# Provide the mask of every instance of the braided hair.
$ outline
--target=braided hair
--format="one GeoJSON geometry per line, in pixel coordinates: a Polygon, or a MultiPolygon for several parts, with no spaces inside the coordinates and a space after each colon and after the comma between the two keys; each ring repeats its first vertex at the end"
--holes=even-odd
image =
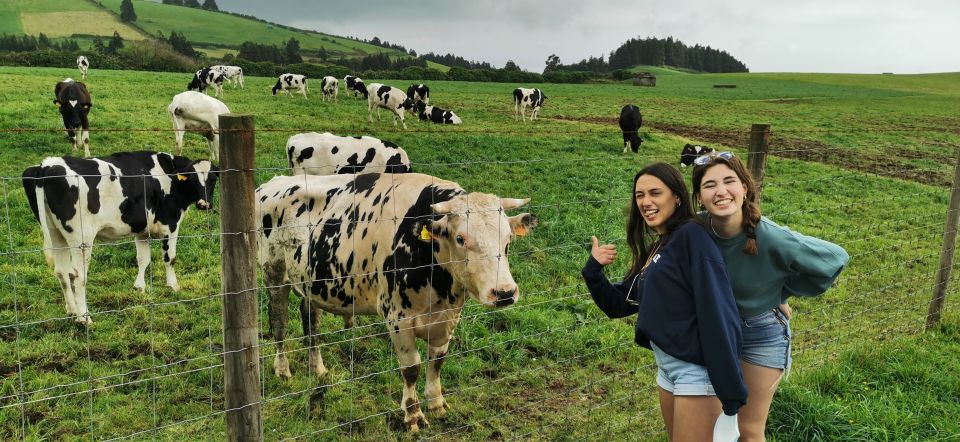
{"type": "Polygon", "coordinates": [[[743,213],[742,222],[742,227],[747,236],[747,240],[742,250],[745,255],[758,255],[756,230],[762,215],[758,200],[758,192],[755,180],[750,172],[739,158],[733,155],[728,158],[713,155],[710,162],[704,165],[694,167],[692,178],[692,183],[694,199],[700,204],[699,197],[702,180],[707,170],[716,165],[720,164],[725,165],[735,172],[739,179],[746,187],[746,191],[741,209],[743,213]]]}

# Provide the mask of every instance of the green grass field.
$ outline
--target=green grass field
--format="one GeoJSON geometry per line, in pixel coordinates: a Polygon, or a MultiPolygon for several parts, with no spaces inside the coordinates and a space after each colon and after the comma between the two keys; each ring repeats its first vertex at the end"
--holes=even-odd
{"type": "MultiPolygon", "coordinates": [[[[790,228],[842,244],[853,258],[836,286],[822,298],[796,301],[794,371],[774,407],[768,434],[775,440],[947,440],[960,434],[955,419],[922,411],[940,405],[944,388],[956,388],[956,313],[960,308],[956,278],[951,282],[944,336],[908,338],[921,330],[933,288],[949,194],[948,187],[960,143],[960,117],[956,113],[959,74],[901,76],[768,74],[678,75],[660,78],[655,89],[626,85],[539,85],[549,97],[536,123],[514,121],[510,94],[516,84],[431,82],[432,103],[459,113],[463,127],[442,127],[408,120],[409,131],[396,130],[385,112],[383,122],[367,122],[366,103],[341,94],[339,103],[321,102],[314,90],[308,100],[269,95],[274,79],[250,77],[245,90],[225,88],[224,102],[235,112],[256,115],[257,183],[287,171],[283,147],[288,136],[307,131],[377,136],[405,147],[418,171],[461,183],[464,189],[532,199],[528,210],[540,216],[542,226],[512,246],[511,265],[522,292],[518,305],[491,311],[469,301],[443,370],[445,394],[453,410],[420,435],[438,440],[552,440],[665,438],[657,409],[652,354],[633,346],[631,322],[607,320],[592,303],[579,276],[590,235],[623,245],[624,213],[634,172],[651,161],[676,162],[684,142],[701,142],[744,155],[751,122],[773,125],[763,198],[764,213],[790,228]],[[637,103],[645,113],[641,154],[624,154],[616,117],[625,103],[637,103]],[[909,404],[914,413],[895,413],[888,402],[907,389],[918,392],[909,404]],[[943,381],[927,386],[908,381],[915,373],[935,379],[937,367],[944,367],[943,381]],[[867,381],[874,394],[855,395],[850,383],[859,388],[867,381]],[[885,372],[861,361],[890,360],[885,372]],[[829,429],[808,418],[832,415],[829,429]],[[735,90],[712,89],[713,83],[736,83],[735,90]]],[[[52,98],[53,84],[76,70],[2,67],[0,73],[0,237],[0,439],[222,439],[224,434],[218,214],[190,211],[182,227],[176,270],[183,290],[175,294],[164,286],[163,265],[151,265],[145,294],[130,288],[137,269],[133,244],[96,244],[88,288],[95,324],[87,330],[66,319],[59,285],[39,252],[43,242],[20,186],[21,171],[47,156],[70,154],[52,98]]],[[[343,331],[340,319],[326,314],[321,323],[324,360],[332,372],[324,380],[308,376],[296,305],[291,301],[290,342],[293,379],[282,383],[272,373],[272,345],[261,348],[265,401],[263,408],[265,438],[409,440],[399,429],[400,380],[395,357],[377,317],[361,318],[356,328],[343,331]]],[[[93,70],[88,85],[93,97],[91,149],[96,156],[125,150],[172,150],[174,139],[165,107],[190,79],[183,74],[93,70]]],[[[206,141],[188,134],[184,155],[206,158],[206,141]]],[[[623,258],[609,271],[614,279],[626,269],[623,258]]],[[[261,321],[265,330],[265,299],[261,293],[261,321]]]]}

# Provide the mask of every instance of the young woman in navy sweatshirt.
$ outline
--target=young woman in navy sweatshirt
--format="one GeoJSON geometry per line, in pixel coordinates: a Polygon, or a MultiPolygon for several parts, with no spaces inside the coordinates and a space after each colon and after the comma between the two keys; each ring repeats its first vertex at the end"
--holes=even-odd
{"type": "Polygon", "coordinates": [[[791,360],[790,309],[786,303],[789,296],[815,296],[824,293],[837,278],[849,259],[848,254],[838,245],[794,232],[761,216],[755,182],[741,160],[728,151],[700,156],[694,160],[692,183],[694,196],[705,211],[703,217],[720,247],[730,278],[732,289],[741,317],[743,344],[741,363],[745,381],[750,392],[747,404],[738,414],[740,442],[764,441],[766,420],[775,391],[791,360]]]}
{"type": "Polygon", "coordinates": [[[613,284],[603,274],[603,267],[612,263],[616,257],[616,249],[612,244],[600,245],[594,236],[591,255],[582,271],[582,275],[596,304],[610,319],[638,314],[635,333],[635,343],[653,350],[658,368],[657,380],[662,415],[671,440],[709,440],[720,412],[732,417],[746,403],[747,393],[739,363],[741,336],[739,316],[719,248],[702,223],[695,222],[690,198],[682,175],[670,164],[656,163],[644,168],[635,176],[627,228],[627,242],[632,252],[632,265],[624,281],[613,284]],[[657,239],[648,244],[648,240],[655,235],[657,239]]]}

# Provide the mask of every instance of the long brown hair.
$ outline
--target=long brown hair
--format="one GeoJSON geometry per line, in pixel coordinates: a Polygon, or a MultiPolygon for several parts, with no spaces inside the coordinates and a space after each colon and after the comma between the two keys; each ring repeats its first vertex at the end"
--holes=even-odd
{"type": "Polygon", "coordinates": [[[650,175],[657,178],[663,182],[679,200],[679,205],[671,216],[665,222],[666,233],[659,239],[664,245],[675,228],[694,218],[694,214],[689,194],[682,175],[674,166],[661,162],[647,165],[635,175],[631,189],[630,205],[627,223],[627,241],[632,253],[633,263],[625,279],[629,279],[636,275],[640,272],[650,253],[653,243],[649,247],[646,243],[647,236],[655,232],[648,227],[640,212],[635,195],[636,183],[642,175],[650,175]]]}
{"type": "Polygon", "coordinates": [[[746,194],[741,208],[743,213],[742,226],[747,235],[747,240],[742,251],[748,255],[756,255],[758,252],[757,248],[756,227],[759,223],[762,215],[757,199],[758,193],[755,180],[750,172],[736,155],[726,158],[711,154],[711,161],[704,165],[694,167],[692,177],[693,194],[701,208],[699,197],[702,181],[707,170],[716,165],[720,164],[725,165],[735,172],[739,179],[746,186],[746,194]]]}

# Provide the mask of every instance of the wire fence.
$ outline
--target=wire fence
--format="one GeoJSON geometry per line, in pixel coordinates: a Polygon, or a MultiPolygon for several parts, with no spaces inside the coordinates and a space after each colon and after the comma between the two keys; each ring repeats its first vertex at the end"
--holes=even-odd
{"type": "MultiPolygon", "coordinates": [[[[430,426],[420,437],[427,440],[614,439],[636,434],[637,428],[660,432],[652,356],[633,345],[631,321],[609,320],[597,310],[578,275],[594,233],[626,251],[623,210],[630,201],[629,179],[640,165],[655,161],[677,162],[678,154],[649,152],[641,158],[559,150],[534,158],[510,160],[476,158],[460,161],[412,161],[415,170],[436,177],[428,186],[454,181],[467,191],[533,199],[521,210],[535,214],[541,223],[529,236],[515,238],[506,252],[467,257],[433,256],[424,264],[351,272],[307,272],[302,280],[277,279],[258,267],[256,318],[259,339],[251,346],[228,350],[224,334],[224,303],[241,292],[228,292],[221,278],[221,247],[229,234],[220,229],[219,187],[211,212],[192,210],[178,223],[175,260],[180,290],[170,288],[162,264],[147,267],[144,290],[132,289],[137,247],[158,244],[164,257],[169,244],[162,239],[97,241],[74,250],[68,245],[45,246],[19,176],[0,177],[6,246],[0,251],[0,376],[0,437],[6,440],[69,437],[98,440],[181,439],[220,440],[228,434],[227,415],[255,408],[265,439],[384,440],[403,434],[410,378],[430,426]],[[425,271],[431,287],[452,268],[472,266],[487,268],[502,266],[518,281],[519,301],[493,310],[474,301],[442,303],[436,293],[426,301],[440,306],[400,320],[385,318],[384,300],[357,294],[336,315],[318,313],[295,292],[312,285],[384,287],[425,271]],[[44,262],[44,253],[72,252],[91,253],[87,282],[91,325],[85,326],[64,309],[60,280],[44,262]],[[255,351],[260,400],[228,407],[225,359],[255,351]],[[424,325],[416,334],[427,341],[451,333],[449,344],[402,347],[393,337],[424,325]],[[430,402],[438,390],[428,372],[441,365],[445,406],[430,402]],[[290,379],[276,375],[278,354],[289,360],[290,379]],[[271,293],[282,292],[282,311],[272,315],[271,293]],[[279,339],[274,329],[282,316],[290,325],[279,339]]],[[[934,142],[906,152],[890,146],[887,155],[867,154],[855,162],[851,152],[804,140],[814,131],[772,131],[763,185],[763,213],[781,225],[840,244],[851,254],[850,264],[831,291],[816,300],[792,300],[795,370],[813,370],[857,345],[924,330],[939,271],[946,219],[958,215],[950,211],[951,171],[958,146],[934,142]]],[[[398,229],[422,219],[406,217],[402,198],[374,203],[358,192],[348,196],[351,213],[338,213],[336,231],[356,234],[336,239],[322,235],[325,218],[291,194],[258,200],[259,235],[307,236],[342,247],[328,257],[372,261],[399,244],[382,244],[379,256],[360,232],[398,229]],[[265,206],[273,201],[288,202],[282,218],[299,209],[308,212],[298,223],[264,225],[265,206]]],[[[290,172],[280,151],[259,150],[256,157],[274,156],[251,170],[219,171],[252,173],[258,185],[290,172]]],[[[294,252],[298,244],[275,244],[287,266],[300,259],[319,269],[319,244],[294,252]]],[[[431,132],[455,145],[463,135],[514,136],[531,130],[482,130],[431,132]]],[[[705,134],[705,141],[737,140],[735,152],[745,158],[750,131],[705,134]]],[[[549,137],[584,137],[607,129],[539,133],[549,137]]],[[[499,208],[471,207],[470,217],[500,216],[499,208]]],[[[956,281],[947,286],[947,309],[957,309],[956,281]]],[[[338,188],[303,177],[303,196],[317,183],[333,193],[338,188]]],[[[425,300],[405,298],[385,307],[406,309],[425,300]]],[[[325,130],[256,128],[256,132],[292,133],[325,130]]],[[[626,270],[623,259],[609,271],[614,281],[626,270]]],[[[103,211],[123,200],[100,195],[103,211]]],[[[170,129],[101,128],[96,131],[166,131],[170,129]]],[[[134,176],[146,192],[154,175],[134,176]]],[[[47,129],[9,129],[0,134],[53,131],[47,129]]],[[[340,180],[358,187],[356,176],[340,180]]]]}

